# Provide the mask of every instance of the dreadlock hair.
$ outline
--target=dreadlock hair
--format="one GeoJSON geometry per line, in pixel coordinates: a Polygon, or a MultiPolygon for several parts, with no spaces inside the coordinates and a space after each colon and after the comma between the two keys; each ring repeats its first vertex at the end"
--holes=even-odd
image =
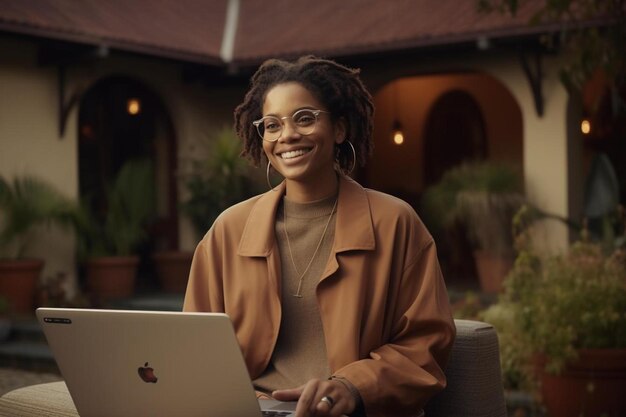
{"type": "Polygon", "coordinates": [[[346,139],[351,141],[356,151],[356,161],[354,161],[350,145],[345,141],[336,146],[336,158],[340,169],[346,171],[358,164],[364,166],[373,148],[372,134],[374,106],[371,96],[359,78],[359,70],[346,67],[333,61],[312,56],[304,56],[293,62],[274,59],[266,60],[251,78],[250,87],[243,101],[234,111],[235,132],[243,142],[242,155],[258,166],[265,157],[261,140],[252,122],[261,118],[263,104],[269,90],[280,83],[297,82],[311,92],[326,108],[330,113],[333,121],[343,118],[346,123],[346,139]]]}

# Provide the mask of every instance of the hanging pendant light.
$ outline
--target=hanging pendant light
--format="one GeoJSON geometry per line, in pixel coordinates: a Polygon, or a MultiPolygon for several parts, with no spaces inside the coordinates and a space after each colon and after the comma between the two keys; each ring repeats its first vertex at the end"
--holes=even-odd
{"type": "Polygon", "coordinates": [[[398,119],[397,102],[398,102],[397,95],[397,85],[398,81],[395,81],[393,85],[393,98],[394,116],[394,120],[392,126],[392,139],[394,144],[398,145],[402,145],[404,142],[404,138],[403,127],[401,123],[398,119]]]}
{"type": "Polygon", "coordinates": [[[141,101],[137,98],[131,98],[127,100],[127,111],[129,115],[134,116],[138,115],[141,111],[141,101]]]}
{"type": "Polygon", "coordinates": [[[394,120],[392,128],[392,134],[393,142],[397,145],[402,145],[404,141],[404,136],[403,129],[401,124],[398,120],[394,120]]]}

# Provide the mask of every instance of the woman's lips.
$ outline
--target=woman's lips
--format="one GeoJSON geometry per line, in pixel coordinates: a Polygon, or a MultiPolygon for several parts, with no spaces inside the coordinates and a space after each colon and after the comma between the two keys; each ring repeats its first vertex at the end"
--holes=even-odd
{"type": "Polygon", "coordinates": [[[311,148],[301,148],[303,149],[299,149],[280,153],[279,155],[283,160],[287,160],[295,158],[304,155],[308,153],[313,149],[311,148]]]}

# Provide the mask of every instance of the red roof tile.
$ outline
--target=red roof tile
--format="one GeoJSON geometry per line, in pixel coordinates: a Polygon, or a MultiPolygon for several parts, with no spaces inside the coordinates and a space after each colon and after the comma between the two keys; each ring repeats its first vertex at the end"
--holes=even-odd
{"type": "Polygon", "coordinates": [[[0,0],[0,30],[84,43],[109,46],[114,48],[191,61],[218,63],[225,18],[227,0],[152,0],[148,1],[130,0],[0,0]]]}
{"type": "Polygon", "coordinates": [[[476,39],[479,35],[500,34],[514,35],[538,29],[529,27],[527,23],[540,1],[536,0],[525,2],[515,19],[495,13],[487,15],[477,13],[476,0],[318,0],[313,2],[309,0],[273,0],[269,2],[262,0],[243,0],[237,36],[235,54],[236,60],[244,61],[279,55],[299,55],[303,53],[314,53],[332,55],[339,55],[410,48],[423,46],[449,44],[476,39]]]}

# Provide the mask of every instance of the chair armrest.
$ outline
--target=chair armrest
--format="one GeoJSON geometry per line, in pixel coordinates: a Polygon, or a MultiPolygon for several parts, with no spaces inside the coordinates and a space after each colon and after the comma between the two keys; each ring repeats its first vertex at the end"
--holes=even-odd
{"type": "Polygon", "coordinates": [[[467,320],[455,320],[457,334],[445,372],[447,379],[447,387],[440,393],[431,399],[425,408],[426,417],[506,417],[506,406],[504,396],[501,372],[498,339],[497,334],[493,326],[483,322],[467,320]]]}

